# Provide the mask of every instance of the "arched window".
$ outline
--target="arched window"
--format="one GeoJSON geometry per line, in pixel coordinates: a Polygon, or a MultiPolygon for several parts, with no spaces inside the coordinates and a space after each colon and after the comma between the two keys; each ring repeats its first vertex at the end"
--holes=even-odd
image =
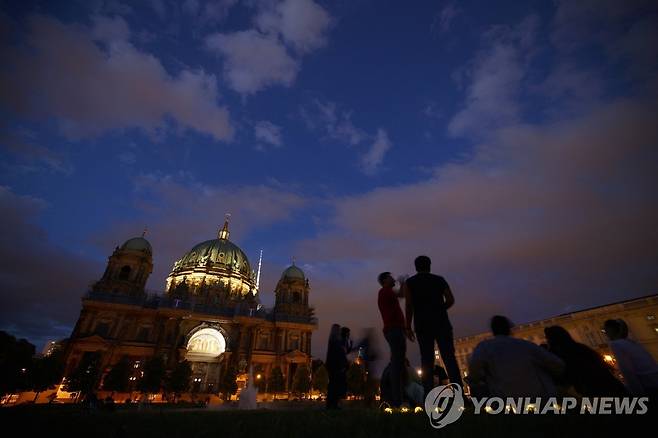
{"type": "Polygon", "coordinates": [[[119,279],[122,280],[128,280],[130,276],[131,270],[130,266],[128,266],[126,265],[121,268],[119,275],[119,279]]]}
{"type": "Polygon", "coordinates": [[[301,294],[298,292],[294,292],[293,295],[293,301],[294,303],[298,303],[301,302],[301,294]]]}

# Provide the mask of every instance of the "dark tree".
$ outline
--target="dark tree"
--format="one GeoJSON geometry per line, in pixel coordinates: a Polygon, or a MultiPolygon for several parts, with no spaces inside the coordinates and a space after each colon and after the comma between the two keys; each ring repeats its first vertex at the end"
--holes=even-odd
{"type": "Polygon", "coordinates": [[[318,368],[324,365],[324,362],[320,359],[313,359],[311,363],[311,373],[314,374],[318,368]]]}
{"type": "Polygon", "coordinates": [[[157,393],[161,390],[166,371],[165,364],[163,358],[159,356],[153,356],[145,361],[143,368],[143,375],[138,383],[138,390],[146,394],[153,393],[157,393]]]}
{"type": "Polygon", "coordinates": [[[67,377],[65,384],[65,390],[69,392],[79,392],[78,400],[83,399],[95,388],[99,376],[100,362],[101,357],[100,352],[86,352],[83,356],[75,370],[67,377]]]}
{"type": "Polygon", "coordinates": [[[328,373],[324,365],[320,365],[315,371],[313,375],[312,385],[314,389],[322,393],[326,394],[329,380],[328,373]]]}
{"type": "Polygon", "coordinates": [[[171,373],[166,377],[165,386],[166,391],[174,395],[174,402],[181,393],[188,391],[191,382],[192,370],[190,363],[186,360],[178,363],[171,373]]]}
{"type": "Polygon", "coordinates": [[[55,386],[60,383],[63,376],[64,369],[63,354],[62,350],[56,350],[50,355],[34,359],[29,375],[31,389],[36,393],[33,401],[36,401],[40,393],[55,386]]]}
{"type": "Polygon", "coordinates": [[[292,386],[292,391],[297,394],[307,394],[311,389],[311,378],[309,368],[305,365],[300,365],[296,370],[293,377],[292,386]]]}
{"type": "Polygon", "coordinates": [[[353,362],[348,369],[347,374],[347,388],[349,393],[355,396],[364,396],[366,375],[364,369],[359,365],[353,362]]]}
{"type": "Polygon", "coordinates": [[[218,388],[219,392],[223,393],[227,401],[231,396],[237,392],[237,384],[236,380],[237,376],[237,369],[232,365],[227,365],[220,380],[218,388]]]}
{"type": "Polygon", "coordinates": [[[276,397],[276,393],[281,392],[285,390],[285,381],[280,367],[274,367],[271,371],[268,382],[268,391],[274,394],[275,399],[276,397]]]}
{"type": "Polygon", "coordinates": [[[0,331],[0,395],[16,392],[21,390],[28,389],[29,385],[28,372],[32,364],[32,358],[35,352],[35,347],[26,340],[22,339],[18,340],[13,336],[3,331],[0,331]]]}
{"type": "Polygon", "coordinates": [[[130,378],[133,368],[128,358],[124,357],[112,367],[103,380],[103,389],[107,391],[116,392],[124,392],[128,391],[130,384],[130,378]]]}

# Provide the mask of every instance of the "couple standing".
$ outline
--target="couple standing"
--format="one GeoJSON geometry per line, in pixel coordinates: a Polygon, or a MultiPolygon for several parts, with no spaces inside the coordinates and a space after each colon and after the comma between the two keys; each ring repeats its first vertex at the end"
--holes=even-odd
{"type": "Polygon", "coordinates": [[[412,342],[417,338],[421,356],[422,378],[425,395],[434,387],[435,342],[437,345],[451,383],[462,383],[459,369],[455,356],[452,327],[449,320],[447,311],[455,302],[449,286],[443,277],[431,273],[431,259],[426,256],[418,256],[414,262],[417,273],[401,284],[398,294],[393,289],[396,282],[390,272],[381,273],[378,277],[381,288],[378,295],[378,306],[382,316],[384,327],[383,331],[391,352],[390,373],[392,398],[391,403],[396,408],[402,403],[403,384],[406,371],[405,361],[406,357],[406,337],[412,342]],[[406,318],[403,314],[398,301],[398,297],[404,297],[406,318]]]}

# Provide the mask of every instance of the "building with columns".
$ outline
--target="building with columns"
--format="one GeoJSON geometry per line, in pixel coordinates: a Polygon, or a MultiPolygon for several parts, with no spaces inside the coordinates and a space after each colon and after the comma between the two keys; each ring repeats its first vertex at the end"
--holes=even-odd
{"type": "Polygon", "coordinates": [[[165,293],[149,295],[144,288],[153,267],[153,249],[144,236],[130,239],[113,251],[103,275],[82,298],[82,310],[66,347],[66,373],[72,372],[86,354],[100,353],[101,373],[98,383],[100,388],[104,376],[120,359],[127,358],[137,370],[150,356],[161,355],[168,369],[173,369],[179,361],[187,360],[191,363],[195,390],[204,393],[216,393],[220,380],[229,368],[237,370],[239,383],[243,382],[250,368],[266,380],[274,367],[280,367],[288,389],[298,365],[305,364],[310,370],[312,333],[318,326],[309,303],[310,284],[302,270],[294,264],[283,271],[274,291],[275,303],[273,309],[266,309],[260,303],[257,277],[245,253],[229,239],[228,219],[215,238],[198,244],[176,261],[167,279],[165,293]]]}

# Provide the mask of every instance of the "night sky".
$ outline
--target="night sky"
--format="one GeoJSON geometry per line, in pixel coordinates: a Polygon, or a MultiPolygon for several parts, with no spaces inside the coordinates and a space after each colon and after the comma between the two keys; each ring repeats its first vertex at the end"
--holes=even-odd
{"type": "Polygon", "coordinates": [[[344,0],[225,1],[0,1],[0,294],[0,328],[41,346],[46,340],[68,337],[79,313],[81,295],[100,277],[113,248],[147,228],[156,264],[147,288],[160,291],[173,262],[197,243],[215,237],[226,213],[231,212],[231,239],[244,249],[255,269],[261,248],[264,254],[261,300],[271,306],[276,280],[294,256],[311,281],[311,301],[321,322],[313,341],[314,356],[324,356],[328,327],[335,322],[351,326],[357,338],[363,327],[382,328],[376,304],[377,273],[413,274],[413,257],[426,253],[451,285],[457,301],[451,314],[457,336],[485,331],[490,315],[502,313],[519,323],[658,292],[658,3],[654,1],[609,1],[597,0],[468,2],[344,0]]]}

